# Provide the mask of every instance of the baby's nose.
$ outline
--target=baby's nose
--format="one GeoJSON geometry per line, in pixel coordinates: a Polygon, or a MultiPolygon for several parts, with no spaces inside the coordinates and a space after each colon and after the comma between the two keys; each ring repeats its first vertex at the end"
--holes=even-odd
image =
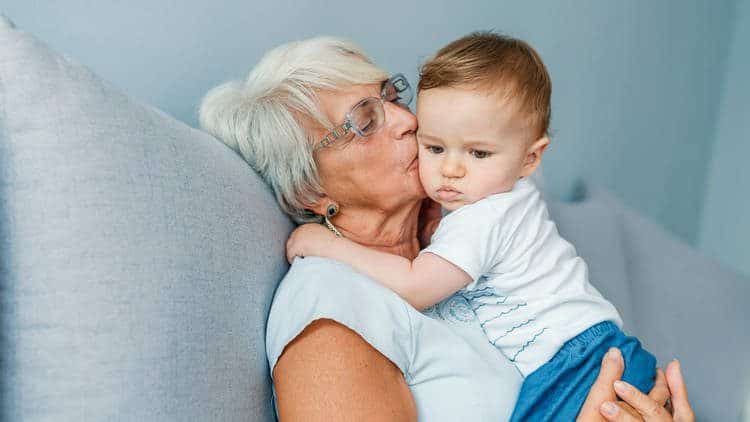
{"type": "Polygon", "coordinates": [[[444,177],[453,178],[459,178],[464,176],[465,172],[464,166],[459,160],[447,158],[443,162],[441,168],[442,173],[444,177]]]}

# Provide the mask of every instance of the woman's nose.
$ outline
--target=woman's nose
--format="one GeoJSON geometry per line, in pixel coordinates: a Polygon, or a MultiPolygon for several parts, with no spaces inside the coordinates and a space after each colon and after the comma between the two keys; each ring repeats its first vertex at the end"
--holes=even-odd
{"type": "Polygon", "coordinates": [[[390,102],[385,102],[384,106],[386,114],[386,125],[390,126],[391,136],[395,139],[400,140],[409,135],[414,134],[417,128],[417,121],[416,117],[407,107],[398,105],[390,102]]]}
{"type": "Polygon", "coordinates": [[[465,169],[463,165],[460,160],[450,156],[446,156],[441,164],[441,172],[443,177],[450,178],[462,178],[465,174],[465,169]]]}

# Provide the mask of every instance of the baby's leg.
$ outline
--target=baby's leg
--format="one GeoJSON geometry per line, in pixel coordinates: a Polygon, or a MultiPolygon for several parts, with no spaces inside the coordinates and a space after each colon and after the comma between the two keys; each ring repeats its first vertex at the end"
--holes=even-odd
{"type": "Polygon", "coordinates": [[[511,421],[542,420],[575,420],[585,399],[599,372],[602,358],[611,346],[621,350],[625,363],[625,369],[622,379],[646,393],[653,387],[656,371],[656,360],[651,354],[643,349],[636,337],[625,336],[611,321],[595,325],[567,342],[552,359],[527,377],[524,382],[511,421]]]}

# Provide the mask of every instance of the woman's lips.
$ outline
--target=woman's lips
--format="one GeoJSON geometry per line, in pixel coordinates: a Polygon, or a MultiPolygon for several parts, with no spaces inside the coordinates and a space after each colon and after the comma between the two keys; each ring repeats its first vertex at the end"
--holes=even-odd
{"type": "Polygon", "coordinates": [[[440,200],[444,201],[448,201],[448,202],[456,200],[460,194],[462,193],[451,188],[441,188],[436,191],[436,195],[440,200]]]}

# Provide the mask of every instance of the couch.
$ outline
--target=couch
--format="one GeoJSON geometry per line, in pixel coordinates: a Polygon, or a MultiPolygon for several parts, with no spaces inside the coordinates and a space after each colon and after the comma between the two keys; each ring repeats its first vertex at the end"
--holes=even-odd
{"type": "MultiPolygon", "coordinates": [[[[136,101],[73,60],[56,52],[3,17],[0,21],[0,374],[0,421],[274,421],[269,370],[264,351],[264,328],[274,289],[285,272],[284,242],[293,225],[277,206],[269,189],[236,153],[206,133],[187,126],[151,106],[136,101]]],[[[731,421],[746,418],[745,404],[750,392],[750,332],[745,325],[749,320],[750,281],[706,258],[625,206],[607,191],[590,182],[580,200],[570,203],[550,201],[550,208],[562,234],[572,241],[589,264],[592,282],[621,309],[628,331],[638,335],[664,366],[673,356],[680,359],[699,420],[731,421]]]]}

